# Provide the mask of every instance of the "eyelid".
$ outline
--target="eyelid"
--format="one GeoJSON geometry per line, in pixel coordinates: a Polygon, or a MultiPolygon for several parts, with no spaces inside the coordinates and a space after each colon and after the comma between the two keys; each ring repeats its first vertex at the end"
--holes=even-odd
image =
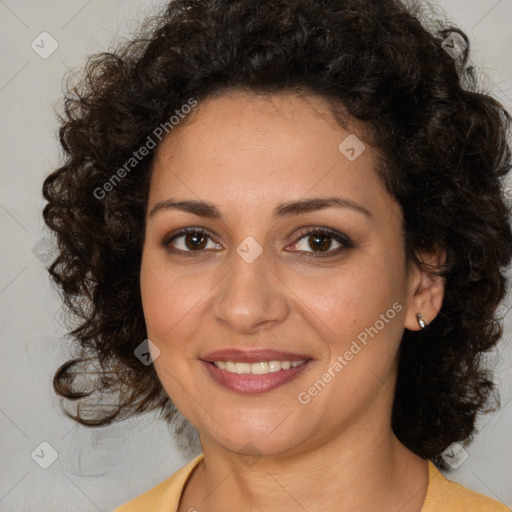
{"type": "Polygon", "coordinates": [[[320,251],[319,252],[313,251],[289,251],[302,255],[306,254],[315,257],[324,257],[335,256],[344,250],[355,248],[355,245],[350,237],[349,237],[343,233],[331,228],[320,226],[311,226],[302,229],[296,236],[296,238],[293,244],[300,242],[304,238],[318,233],[325,234],[337,241],[342,246],[333,250],[329,250],[324,252],[320,251]]]}
{"type": "Polygon", "coordinates": [[[196,251],[184,251],[180,249],[174,248],[170,244],[176,239],[189,234],[199,233],[203,234],[207,237],[212,241],[218,245],[221,245],[213,239],[210,232],[204,228],[198,227],[187,227],[166,234],[161,238],[160,245],[169,252],[174,253],[179,253],[186,256],[190,256],[199,255],[206,252],[204,249],[196,251]]]}
{"type": "MultiPolygon", "coordinates": [[[[307,251],[288,251],[300,254],[304,253],[316,257],[325,257],[337,255],[344,250],[354,248],[355,246],[351,239],[346,235],[334,229],[322,226],[308,226],[300,230],[296,235],[292,244],[298,243],[304,238],[309,235],[320,233],[325,234],[337,241],[341,247],[323,252],[307,251]]],[[[198,227],[187,227],[163,236],[160,243],[165,249],[172,253],[180,253],[186,256],[200,255],[213,250],[202,249],[195,251],[185,251],[171,247],[171,243],[176,239],[191,233],[199,233],[203,234],[216,244],[221,246],[211,235],[209,231],[204,228],[198,227]]]]}

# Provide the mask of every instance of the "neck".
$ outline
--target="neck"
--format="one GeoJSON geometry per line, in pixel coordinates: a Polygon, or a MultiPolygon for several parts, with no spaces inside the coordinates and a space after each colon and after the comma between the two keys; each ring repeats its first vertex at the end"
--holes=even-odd
{"type": "Polygon", "coordinates": [[[226,450],[210,439],[201,437],[205,459],[194,471],[185,489],[180,504],[179,511],[197,510],[203,512],[218,512],[228,510],[249,510],[253,511],[284,510],[291,512],[321,510],[382,511],[419,512],[425,499],[428,483],[428,462],[414,454],[399,442],[390,429],[358,428],[357,432],[344,432],[343,438],[337,438],[296,454],[261,458],[250,461],[226,450]]]}

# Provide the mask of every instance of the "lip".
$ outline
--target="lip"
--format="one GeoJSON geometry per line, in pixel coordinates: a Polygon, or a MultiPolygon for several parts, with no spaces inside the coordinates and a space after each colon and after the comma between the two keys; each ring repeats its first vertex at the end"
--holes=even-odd
{"type": "Polygon", "coordinates": [[[227,388],[232,391],[244,394],[259,394],[271,391],[286,384],[295,379],[309,366],[312,360],[307,360],[305,363],[298,367],[262,375],[244,374],[238,374],[219,369],[212,362],[202,361],[202,363],[206,368],[213,380],[222,386],[227,388]]]}
{"type": "Polygon", "coordinates": [[[208,372],[211,378],[218,384],[232,391],[243,394],[259,394],[271,391],[284,385],[294,380],[313,363],[311,357],[306,355],[268,349],[244,351],[232,349],[215,351],[210,353],[201,358],[201,362],[208,372]],[[261,375],[247,374],[238,374],[222,370],[214,365],[213,361],[227,361],[252,363],[271,360],[282,361],[295,361],[306,360],[303,364],[297,367],[261,375]]]}
{"type": "Polygon", "coordinates": [[[202,360],[206,362],[228,361],[237,362],[256,363],[256,362],[276,360],[277,361],[292,361],[309,360],[312,358],[307,355],[273,350],[273,349],[238,350],[238,349],[224,349],[211,352],[200,358],[202,360]]]}

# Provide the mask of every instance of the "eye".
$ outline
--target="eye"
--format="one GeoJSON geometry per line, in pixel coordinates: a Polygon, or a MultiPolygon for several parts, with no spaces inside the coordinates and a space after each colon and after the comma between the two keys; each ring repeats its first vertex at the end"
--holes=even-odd
{"type": "MultiPolygon", "coordinates": [[[[337,255],[344,250],[354,247],[352,241],[345,235],[329,228],[321,227],[314,227],[300,233],[298,239],[292,246],[291,252],[304,253],[310,253],[315,257],[324,257],[337,255]]],[[[185,256],[191,256],[198,255],[206,250],[222,250],[222,246],[212,240],[209,234],[202,228],[185,228],[176,233],[164,237],[161,243],[164,248],[172,253],[180,253],[185,256]]]]}
{"type": "Polygon", "coordinates": [[[344,250],[355,247],[348,236],[328,228],[318,227],[312,228],[305,232],[300,233],[298,241],[291,247],[298,247],[298,249],[292,249],[292,252],[310,252],[316,257],[323,257],[336,255],[344,250]]]}
{"type": "Polygon", "coordinates": [[[162,246],[171,252],[181,252],[188,256],[192,256],[194,252],[201,252],[206,249],[212,249],[217,250],[222,249],[221,245],[214,242],[203,228],[186,228],[170,236],[166,236],[162,241],[162,246]]]}

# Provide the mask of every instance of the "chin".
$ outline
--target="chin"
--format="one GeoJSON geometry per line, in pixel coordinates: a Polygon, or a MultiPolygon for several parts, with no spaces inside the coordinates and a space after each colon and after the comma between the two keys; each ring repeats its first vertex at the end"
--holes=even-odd
{"type": "Polygon", "coordinates": [[[227,430],[215,424],[215,430],[200,430],[200,436],[203,447],[212,442],[233,453],[243,456],[265,456],[272,457],[286,455],[294,452],[301,443],[302,436],[297,436],[299,425],[286,424],[280,419],[276,422],[274,414],[273,421],[265,421],[258,424],[239,420],[236,425],[236,431],[233,427],[227,430]]]}

